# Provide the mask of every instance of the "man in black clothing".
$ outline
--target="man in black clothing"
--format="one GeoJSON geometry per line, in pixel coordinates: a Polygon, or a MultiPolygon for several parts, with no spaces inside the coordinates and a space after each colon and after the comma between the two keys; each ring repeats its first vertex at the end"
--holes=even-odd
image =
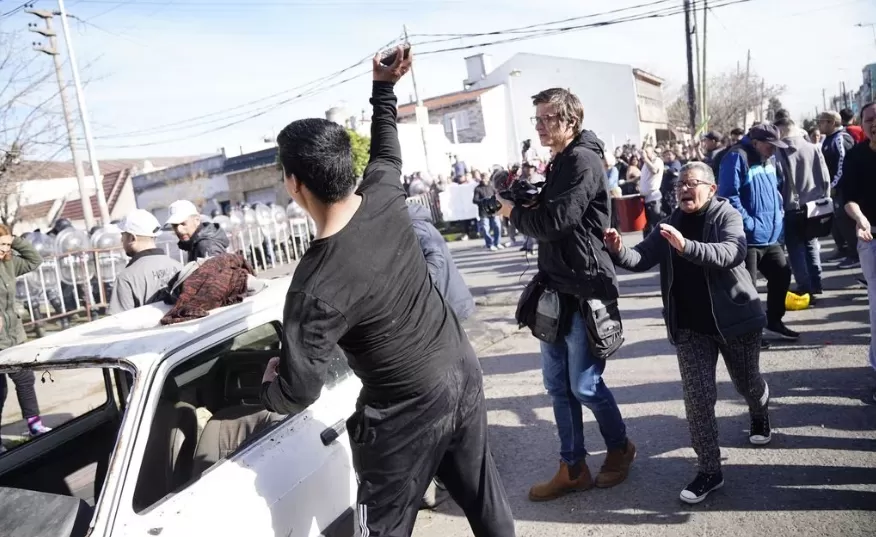
{"type": "Polygon", "coordinates": [[[219,225],[209,222],[203,222],[200,213],[195,205],[187,200],[179,200],[169,205],[169,215],[166,223],[171,226],[179,239],[178,248],[188,253],[188,263],[201,258],[213,257],[227,253],[229,242],[228,236],[219,225]]]}
{"type": "MultiPolygon", "coordinates": [[[[844,209],[848,216],[855,222],[857,240],[857,247],[863,273],[867,285],[871,331],[871,340],[869,352],[870,365],[876,370],[876,347],[873,342],[876,338],[876,244],[873,240],[874,228],[876,221],[876,103],[869,103],[861,109],[861,125],[868,142],[858,144],[849,151],[844,162],[843,175],[843,196],[846,202],[844,209]]],[[[876,403],[876,390],[872,398],[876,403]]]]}
{"type": "Polygon", "coordinates": [[[401,153],[398,138],[395,84],[411,67],[400,46],[395,63],[387,68],[375,57],[373,67],[371,158],[357,190],[350,139],[343,127],[319,118],[292,122],[277,137],[287,192],[316,222],[317,235],[295,271],[286,299],[281,357],[271,360],[265,374],[261,397],[267,409],[286,414],[301,411],[319,397],[330,361],[342,351],[363,385],[355,413],[346,421],[358,481],[357,512],[361,534],[376,537],[410,537],[420,503],[432,477],[437,475],[466,514],[476,537],[514,537],[515,529],[507,498],[489,449],[485,401],[480,364],[455,314],[434,286],[407,211],[401,181],[401,153]]]}
{"type": "Polygon", "coordinates": [[[854,146],[854,141],[842,124],[841,116],[835,111],[826,111],[819,114],[817,121],[819,130],[825,135],[822,144],[822,151],[830,174],[832,191],[835,208],[835,216],[832,233],[837,249],[837,258],[846,257],[839,264],[840,269],[857,268],[859,264],[854,227],[854,223],[845,212],[844,207],[845,203],[842,190],[843,165],[846,153],[854,146]]]}
{"type": "Polygon", "coordinates": [[[473,193],[473,203],[478,207],[479,225],[479,230],[484,238],[486,248],[494,251],[503,248],[501,241],[501,227],[499,215],[497,216],[494,204],[496,199],[496,191],[488,177],[482,176],[473,193]]]}
{"type": "Polygon", "coordinates": [[[509,218],[520,231],[538,240],[538,278],[546,287],[556,291],[565,305],[556,340],[541,343],[544,384],[552,400],[560,443],[560,462],[558,472],[548,481],[534,485],[529,492],[530,501],[550,501],[570,492],[586,490],[593,487],[608,488],[622,483],[627,477],[636,452],[635,445],[628,439],[626,427],[615,399],[603,379],[606,362],[590,348],[585,316],[589,314],[589,301],[604,301],[607,305],[618,298],[617,280],[613,263],[603,243],[603,231],[609,227],[609,196],[603,161],[604,146],[592,131],[582,129],[584,110],[578,97],[563,88],[550,88],[533,97],[536,113],[534,120],[541,144],[551,149],[554,156],[546,172],[546,181],[535,205],[526,207],[503,201],[500,213],[509,218]],[[588,454],[584,440],[582,405],[593,412],[607,448],[607,454],[600,472],[593,479],[585,459],[588,454]]]}

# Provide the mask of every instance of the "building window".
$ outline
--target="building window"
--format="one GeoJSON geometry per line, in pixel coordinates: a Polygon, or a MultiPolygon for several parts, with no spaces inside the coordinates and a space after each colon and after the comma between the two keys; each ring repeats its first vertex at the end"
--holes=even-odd
{"type": "Polygon", "coordinates": [[[459,111],[448,113],[443,116],[443,121],[445,133],[450,134],[453,130],[452,124],[455,119],[457,131],[467,130],[471,127],[469,119],[469,114],[467,110],[459,111]]]}

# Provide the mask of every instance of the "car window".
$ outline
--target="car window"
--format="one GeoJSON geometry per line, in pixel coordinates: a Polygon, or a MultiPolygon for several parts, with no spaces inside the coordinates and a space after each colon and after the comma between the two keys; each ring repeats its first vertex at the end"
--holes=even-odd
{"type": "Polygon", "coordinates": [[[5,449],[12,449],[89,412],[106,404],[108,396],[102,368],[92,368],[45,371],[24,370],[0,375],[0,406],[2,413],[0,424],[0,438],[5,449]]]}
{"type": "Polygon", "coordinates": [[[0,452],[0,487],[11,487],[80,498],[92,505],[100,492],[119,431],[122,417],[112,380],[112,370],[94,367],[58,370],[24,370],[0,375],[0,397],[3,402],[0,429],[3,448],[0,452]]]}
{"type": "MultiPolygon", "coordinates": [[[[281,326],[277,323],[267,323],[232,337],[190,357],[174,367],[162,382],[158,406],[150,428],[146,449],[135,489],[133,504],[135,512],[144,513],[164,499],[196,482],[210,467],[229,457],[289,417],[269,412],[261,405],[260,397],[262,376],[268,360],[279,355],[281,326]]],[[[345,355],[339,351],[330,362],[323,382],[328,390],[352,375],[345,355]]]]}

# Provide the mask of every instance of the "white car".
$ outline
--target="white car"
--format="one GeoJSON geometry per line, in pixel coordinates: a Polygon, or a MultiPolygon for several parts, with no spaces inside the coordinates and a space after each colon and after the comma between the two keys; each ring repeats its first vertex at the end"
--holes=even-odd
{"type": "Polygon", "coordinates": [[[158,536],[162,537],[221,536],[353,536],[356,483],[344,421],[352,414],[361,385],[341,355],[332,363],[322,396],[304,412],[290,417],[266,412],[259,402],[261,379],[267,361],[278,354],[283,307],[289,278],[270,281],[265,289],[240,304],[215,310],[203,319],[164,327],[158,322],[168,309],[164,304],[148,306],[83,325],[0,352],[0,372],[33,369],[44,419],[54,429],[11,448],[0,456],[0,535],[11,537],[158,536]]]}

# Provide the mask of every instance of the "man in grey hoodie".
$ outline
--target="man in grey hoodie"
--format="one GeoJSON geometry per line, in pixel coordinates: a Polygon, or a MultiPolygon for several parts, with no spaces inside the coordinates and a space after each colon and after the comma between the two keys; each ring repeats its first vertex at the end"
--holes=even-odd
{"type": "Polygon", "coordinates": [[[823,154],[820,148],[806,140],[801,132],[790,118],[784,117],[776,121],[784,142],[788,145],[787,149],[781,148],[777,150],[776,158],[782,182],[780,187],[784,202],[785,220],[785,242],[792,271],[797,282],[798,292],[817,295],[822,293],[822,271],[820,257],[820,244],[817,238],[807,239],[802,228],[798,209],[805,209],[807,203],[824,198],[830,194],[830,174],[823,154]]]}
{"type": "Polygon", "coordinates": [[[137,209],[125,217],[119,224],[122,234],[123,247],[130,260],[128,264],[118,275],[110,302],[109,313],[113,315],[157,301],[158,292],[165,287],[170,279],[179,272],[182,267],[180,263],[166,254],[162,249],[156,248],[155,239],[161,229],[158,220],[148,211],[137,209]]]}

